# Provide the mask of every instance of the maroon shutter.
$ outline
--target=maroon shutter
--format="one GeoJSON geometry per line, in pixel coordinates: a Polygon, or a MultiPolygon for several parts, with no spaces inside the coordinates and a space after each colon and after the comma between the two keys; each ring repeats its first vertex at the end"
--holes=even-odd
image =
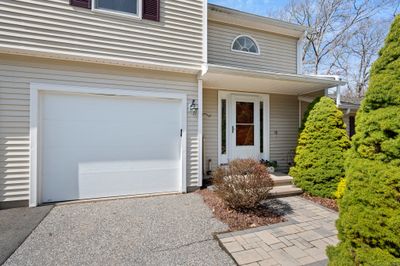
{"type": "Polygon", "coordinates": [[[86,8],[90,9],[91,7],[91,0],[70,0],[70,5],[78,7],[86,8]]]}
{"type": "Polygon", "coordinates": [[[160,0],[143,0],[143,19],[146,19],[156,21],[160,21],[160,0]]]}

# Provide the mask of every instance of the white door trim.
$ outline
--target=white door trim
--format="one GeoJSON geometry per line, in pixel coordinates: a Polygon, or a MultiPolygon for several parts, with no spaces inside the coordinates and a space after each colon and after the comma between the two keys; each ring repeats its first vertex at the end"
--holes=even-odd
{"type": "Polygon", "coordinates": [[[30,86],[30,184],[29,207],[35,207],[41,203],[40,178],[41,152],[39,148],[38,130],[40,118],[39,115],[40,113],[39,98],[41,92],[58,92],[84,94],[95,95],[106,95],[148,98],[175,99],[181,100],[182,122],[181,160],[182,162],[181,181],[179,192],[185,193],[187,189],[186,184],[186,167],[187,145],[187,95],[178,93],[164,93],[129,90],[124,90],[113,88],[102,88],[75,86],[54,84],[38,83],[31,83],[30,86]]]}
{"type": "Polygon", "coordinates": [[[232,99],[232,95],[255,96],[259,96],[264,105],[263,107],[264,111],[263,123],[264,125],[263,137],[264,141],[263,146],[263,153],[261,154],[261,158],[266,160],[270,160],[270,95],[268,94],[249,93],[228,91],[218,91],[218,125],[217,123],[218,131],[218,165],[229,163],[228,162],[231,157],[231,141],[229,135],[229,130],[231,126],[230,121],[231,113],[232,111],[230,107],[232,99]],[[226,99],[227,108],[226,112],[227,120],[227,130],[226,128],[227,136],[226,144],[227,148],[227,154],[222,156],[222,151],[221,146],[222,142],[221,119],[222,114],[221,103],[221,99],[226,99]]]}

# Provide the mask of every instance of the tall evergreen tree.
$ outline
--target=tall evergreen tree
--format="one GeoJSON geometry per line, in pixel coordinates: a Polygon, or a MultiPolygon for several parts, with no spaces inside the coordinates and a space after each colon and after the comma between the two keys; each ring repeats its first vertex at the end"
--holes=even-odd
{"type": "Polygon", "coordinates": [[[381,51],[379,59],[374,63],[371,72],[371,83],[365,98],[357,115],[356,134],[353,138],[352,147],[348,155],[346,175],[347,183],[343,198],[339,201],[340,211],[340,217],[337,223],[340,242],[337,246],[328,248],[328,254],[330,261],[330,265],[400,265],[400,16],[397,16],[381,51]]]}
{"type": "Polygon", "coordinates": [[[344,152],[349,148],[350,144],[342,117],[343,113],[337,108],[333,100],[327,97],[323,97],[315,102],[315,104],[309,112],[308,117],[303,129],[300,134],[296,150],[295,161],[295,166],[291,168],[290,173],[294,178],[295,183],[301,188],[312,195],[324,197],[332,197],[337,188],[340,178],[344,176],[344,152]]]}

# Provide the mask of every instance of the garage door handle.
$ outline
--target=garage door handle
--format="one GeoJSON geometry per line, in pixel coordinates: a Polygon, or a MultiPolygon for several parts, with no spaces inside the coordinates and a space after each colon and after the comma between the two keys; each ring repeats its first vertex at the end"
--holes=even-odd
{"type": "Polygon", "coordinates": [[[183,129],[181,129],[180,132],[180,137],[184,136],[183,135],[183,129]]]}

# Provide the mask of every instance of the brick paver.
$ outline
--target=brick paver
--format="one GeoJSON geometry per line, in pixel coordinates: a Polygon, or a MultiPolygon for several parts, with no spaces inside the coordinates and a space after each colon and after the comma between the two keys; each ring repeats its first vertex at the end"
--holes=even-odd
{"type": "Polygon", "coordinates": [[[281,265],[285,266],[294,265],[327,265],[327,259],[325,251],[327,245],[333,245],[338,242],[335,221],[338,217],[337,213],[299,197],[289,197],[275,200],[274,205],[282,208],[288,222],[230,233],[225,233],[217,236],[226,249],[236,261],[240,265],[281,265]]]}

